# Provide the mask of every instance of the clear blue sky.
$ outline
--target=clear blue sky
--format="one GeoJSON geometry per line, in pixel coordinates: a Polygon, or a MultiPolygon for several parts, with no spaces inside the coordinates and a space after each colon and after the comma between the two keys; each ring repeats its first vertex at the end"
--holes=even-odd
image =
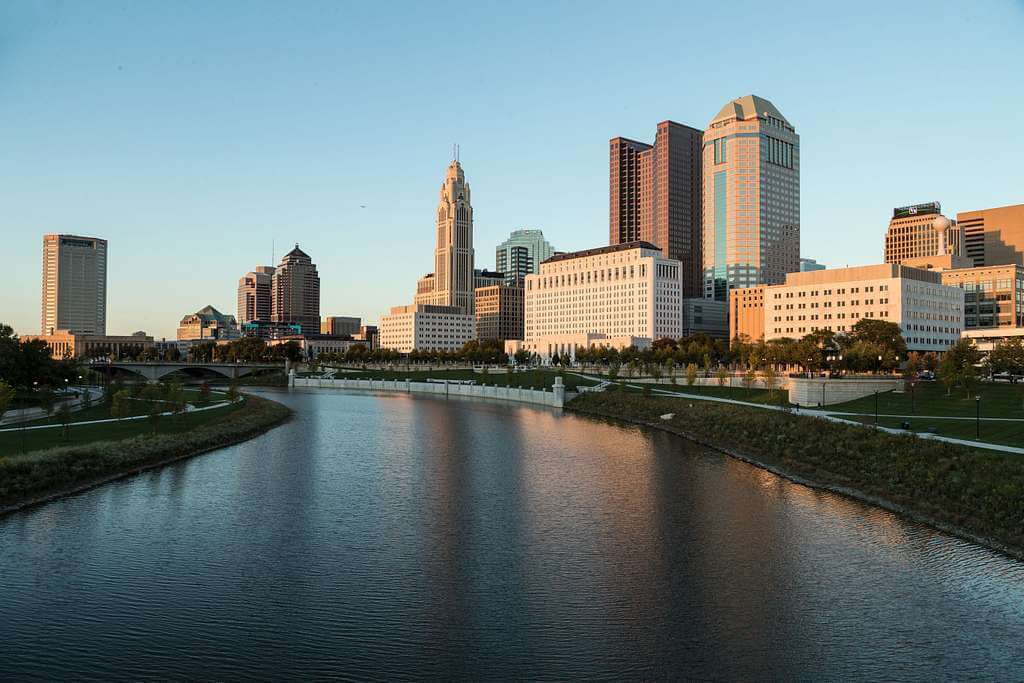
{"type": "Polygon", "coordinates": [[[939,199],[947,212],[1024,202],[1024,3],[1017,1],[854,3],[842,14],[834,3],[665,3],[623,2],[465,3],[53,2],[17,0],[0,3],[0,229],[4,268],[0,298],[0,318],[26,334],[38,333],[42,233],[68,231],[110,240],[108,332],[173,336],[178,319],[208,303],[233,314],[237,278],[248,270],[298,242],[319,264],[323,314],[355,314],[373,322],[390,306],[410,302],[417,277],[431,268],[437,191],[455,141],[473,190],[477,263],[491,267],[494,247],[512,228],[540,227],[559,250],[592,247],[607,243],[607,140],[616,135],[651,140],[657,121],[670,119],[701,127],[730,99],[752,92],[772,100],[802,135],[802,254],[832,265],[878,262],[892,206],[939,199]]]}

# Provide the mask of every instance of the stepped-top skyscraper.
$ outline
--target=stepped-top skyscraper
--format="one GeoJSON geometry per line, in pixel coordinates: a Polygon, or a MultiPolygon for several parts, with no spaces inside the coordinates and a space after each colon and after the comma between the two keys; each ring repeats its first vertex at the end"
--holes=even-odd
{"type": "Polygon", "coordinates": [[[237,297],[237,320],[239,324],[245,324],[257,320],[270,321],[272,312],[272,279],[276,268],[272,266],[258,266],[255,270],[248,273],[239,279],[237,297]]]}
{"type": "Polygon", "coordinates": [[[42,304],[41,309],[41,334],[46,335],[62,330],[85,334],[106,335],[107,253],[107,241],[99,238],[62,234],[45,234],[43,240],[42,304]]]}
{"type": "Polygon", "coordinates": [[[727,302],[729,289],[783,283],[788,272],[799,272],[800,221],[799,138],[793,126],[772,103],[758,96],[748,95],[727,103],[711,121],[703,137],[703,276],[705,297],[727,302]]]}
{"type": "Polygon", "coordinates": [[[673,121],[662,121],[658,124],[654,145],[619,137],[610,140],[609,211],[609,245],[621,244],[640,240],[654,244],[660,249],[664,257],[680,261],[683,265],[683,296],[700,296],[701,242],[701,186],[702,164],[701,155],[702,131],[673,121]]]}
{"type": "Polygon", "coordinates": [[[474,280],[473,217],[469,184],[465,180],[464,172],[459,161],[455,158],[448,166],[445,179],[441,186],[436,218],[436,245],[434,255],[435,271],[423,277],[418,283],[414,304],[427,304],[458,307],[463,314],[472,315],[474,311],[474,280]]]}
{"type": "Polygon", "coordinates": [[[317,270],[310,257],[296,244],[295,248],[284,256],[272,276],[272,305],[271,320],[276,323],[299,323],[303,334],[320,333],[320,282],[317,270]]]}
{"type": "Polygon", "coordinates": [[[526,275],[539,272],[539,264],[554,255],[554,247],[545,239],[542,231],[535,229],[523,229],[512,231],[508,239],[496,247],[495,270],[504,274],[506,284],[510,285],[524,280],[526,275]]]}

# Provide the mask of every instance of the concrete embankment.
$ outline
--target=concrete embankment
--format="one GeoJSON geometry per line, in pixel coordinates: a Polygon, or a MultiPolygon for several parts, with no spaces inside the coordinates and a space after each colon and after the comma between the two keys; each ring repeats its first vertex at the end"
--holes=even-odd
{"type": "Polygon", "coordinates": [[[454,396],[491,399],[562,408],[567,400],[566,390],[560,377],[555,377],[555,385],[549,390],[530,389],[507,386],[492,386],[439,381],[435,382],[423,382],[407,380],[311,378],[290,377],[289,386],[308,388],[316,388],[384,392],[396,392],[412,394],[427,394],[437,396],[454,396]]]}

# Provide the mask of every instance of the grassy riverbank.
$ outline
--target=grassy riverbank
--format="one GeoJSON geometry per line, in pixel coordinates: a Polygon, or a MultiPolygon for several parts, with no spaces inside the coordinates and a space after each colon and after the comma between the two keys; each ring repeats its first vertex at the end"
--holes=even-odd
{"type": "Polygon", "coordinates": [[[976,450],[945,443],[925,441],[789,413],[667,397],[645,396],[621,391],[582,395],[567,405],[568,410],[647,425],[666,430],[730,452],[814,486],[839,491],[882,506],[1024,557],[1024,457],[976,450]],[[660,415],[674,413],[672,420],[661,420],[660,415]]]}
{"type": "MultiPolygon", "coordinates": [[[[292,413],[286,406],[255,396],[246,396],[242,401],[225,411],[209,411],[209,417],[187,429],[168,429],[161,433],[51,448],[0,458],[0,511],[56,496],[172,461],[246,440],[285,420],[292,413]]],[[[118,434],[111,432],[112,438],[116,439],[118,434]]]]}

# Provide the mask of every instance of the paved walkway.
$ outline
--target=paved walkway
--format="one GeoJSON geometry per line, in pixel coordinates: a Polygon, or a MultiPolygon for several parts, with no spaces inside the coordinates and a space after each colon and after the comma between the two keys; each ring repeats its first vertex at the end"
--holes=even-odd
{"type": "MultiPolygon", "coordinates": [[[[31,409],[13,410],[9,410],[0,421],[0,425],[4,425],[13,424],[46,418],[48,414],[41,408],[29,408],[31,409]]],[[[103,389],[97,387],[85,388],[89,393],[91,398],[94,403],[103,398],[103,389]]],[[[82,409],[81,398],[72,399],[70,404],[72,412],[82,409]]],[[[55,414],[57,409],[62,401],[55,400],[53,414],[55,414]]],[[[76,387],[77,390],[83,387],[76,387]]]]}
{"type": "MultiPolygon", "coordinates": [[[[69,428],[75,426],[148,419],[150,415],[140,415],[121,418],[113,418],[73,422],[68,423],[69,428]]],[[[15,432],[44,429],[63,428],[64,424],[55,424],[39,425],[23,427],[16,427],[0,429],[0,433],[9,432],[15,432]]],[[[229,401],[222,402],[199,408],[191,404],[186,404],[186,412],[191,413],[215,409],[229,405],[229,401]]],[[[169,416],[174,414],[170,411],[161,413],[162,416],[169,416]]]]}
{"type": "MultiPolygon", "coordinates": [[[[854,425],[867,428],[872,428],[898,435],[906,435],[911,434],[919,438],[956,444],[976,448],[1024,455],[1024,448],[956,438],[927,433],[911,432],[905,430],[866,424],[845,418],[840,415],[865,416],[860,413],[835,413],[830,411],[806,408],[794,409],[710,396],[677,392],[651,388],[652,393],[666,396],[724,403],[805,415],[820,418],[839,423],[854,425]]],[[[886,417],[904,417],[912,419],[945,419],[943,418],[930,418],[926,416],[912,416],[890,415],[886,417]]],[[[1016,418],[981,418],[992,420],[1016,420],[1016,418]]],[[[626,384],[627,388],[642,389],[642,387],[634,384],[626,384]]]]}

